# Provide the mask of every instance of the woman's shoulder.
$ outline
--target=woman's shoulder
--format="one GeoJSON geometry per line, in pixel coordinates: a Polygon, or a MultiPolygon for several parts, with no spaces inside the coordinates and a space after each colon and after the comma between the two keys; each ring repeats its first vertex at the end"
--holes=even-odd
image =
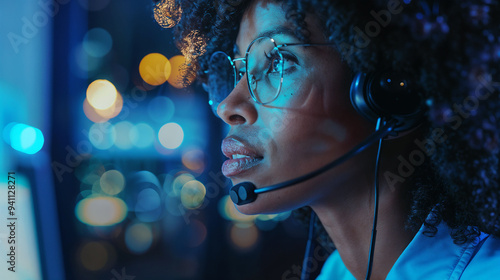
{"type": "MultiPolygon", "coordinates": [[[[441,223],[438,228],[439,229],[436,235],[432,237],[423,234],[424,228],[422,228],[395,263],[388,276],[387,279],[450,279],[473,280],[499,279],[500,275],[500,239],[483,233],[475,240],[458,245],[454,243],[450,235],[451,230],[445,223],[441,223]]],[[[326,261],[317,280],[338,279],[348,280],[355,279],[345,266],[338,251],[334,251],[326,261]]]]}
{"type": "Polygon", "coordinates": [[[493,236],[486,235],[477,245],[470,261],[466,266],[463,272],[461,279],[496,279],[500,278],[500,239],[493,236]]]}

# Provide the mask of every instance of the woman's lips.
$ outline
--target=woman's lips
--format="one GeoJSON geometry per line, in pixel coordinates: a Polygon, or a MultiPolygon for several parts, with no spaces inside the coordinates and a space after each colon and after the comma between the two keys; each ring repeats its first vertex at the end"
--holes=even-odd
{"type": "Polygon", "coordinates": [[[229,159],[224,162],[222,166],[222,171],[225,177],[229,177],[238,175],[248,170],[261,163],[263,157],[257,152],[255,148],[241,140],[234,137],[228,137],[223,140],[221,148],[224,155],[229,158],[229,159]]]}

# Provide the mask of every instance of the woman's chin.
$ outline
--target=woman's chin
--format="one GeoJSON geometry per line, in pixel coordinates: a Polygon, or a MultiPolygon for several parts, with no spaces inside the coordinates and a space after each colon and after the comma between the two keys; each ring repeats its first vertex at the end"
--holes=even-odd
{"type": "Polygon", "coordinates": [[[259,207],[255,207],[254,205],[248,204],[246,205],[236,205],[237,210],[243,214],[248,215],[252,215],[263,214],[263,209],[259,209],[259,207]]]}
{"type": "Polygon", "coordinates": [[[274,200],[274,203],[263,197],[260,197],[260,202],[258,197],[256,201],[251,203],[243,205],[236,205],[237,210],[243,214],[247,215],[268,214],[276,214],[284,212],[293,210],[293,209],[297,208],[293,203],[289,203],[281,204],[279,200],[274,200]]]}

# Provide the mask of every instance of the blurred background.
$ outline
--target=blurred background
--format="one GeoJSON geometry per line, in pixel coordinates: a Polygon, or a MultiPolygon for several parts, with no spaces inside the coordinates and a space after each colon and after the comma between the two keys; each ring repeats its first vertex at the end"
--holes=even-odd
{"type": "MultiPolygon", "coordinates": [[[[185,59],[175,47],[170,27],[175,25],[175,16],[153,12],[155,6],[150,0],[0,0],[0,158],[0,229],[0,279],[76,279],[299,279],[308,229],[288,214],[244,216],[236,210],[227,195],[230,182],[219,172],[223,157],[220,151],[220,142],[228,129],[211,112],[206,95],[199,85],[179,83],[185,59]],[[10,271],[7,240],[13,235],[6,226],[9,217],[16,217],[15,273],[10,271]],[[8,173],[15,178],[15,198],[8,201],[8,173]]],[[[311,268],[321,265],[314,260],[311,268]]]]}

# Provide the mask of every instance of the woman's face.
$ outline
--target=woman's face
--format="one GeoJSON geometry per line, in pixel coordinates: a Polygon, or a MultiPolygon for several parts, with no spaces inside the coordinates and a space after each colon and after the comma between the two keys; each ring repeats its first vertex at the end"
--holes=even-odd
{"type": "MultiPolygon", "coordinates": [[[[230,126],[230,130],[222,145],[223,152],[228,158],[222,168],[224,175],[230,178],[233,184],[249,181],[255,184],[258,188],[286,181],[315,170],[341,156],[361,141],[375,128],[354,111],[349,98],[350,72],[342,63],[337,53],[330,46],[286,47],[282,52],[292,59],[290,68],[284,71],[284,78],[279,96],[269,104],[263,105],[257,104],[251,97],[245,75],[226,99],[222,101],[217,110],[218,115],[230,126]]],[[[281,212],[307,205],[311,206],[333,200],[355,189],[354,185],[371,177],[366,178],[358,171],[373,163],[362,153],[344,164],[315,178],[285,189],[262,194],[252,203],[237,207],[240,211],[247,214],[281,212]]],[[[286,20],[286,13],[280,4],[263,1],[254,1],[243,16],[237,38],[235,43],[240,54],[244,54],[249,44],[264,33],[271,36],[278,44],[301,42],[293,35],[294,26],[286,20]]],[[[310,32],[310,43],[324,43],[325,39],[319,25],[311,15],[305,19],[310,32]]]]}

